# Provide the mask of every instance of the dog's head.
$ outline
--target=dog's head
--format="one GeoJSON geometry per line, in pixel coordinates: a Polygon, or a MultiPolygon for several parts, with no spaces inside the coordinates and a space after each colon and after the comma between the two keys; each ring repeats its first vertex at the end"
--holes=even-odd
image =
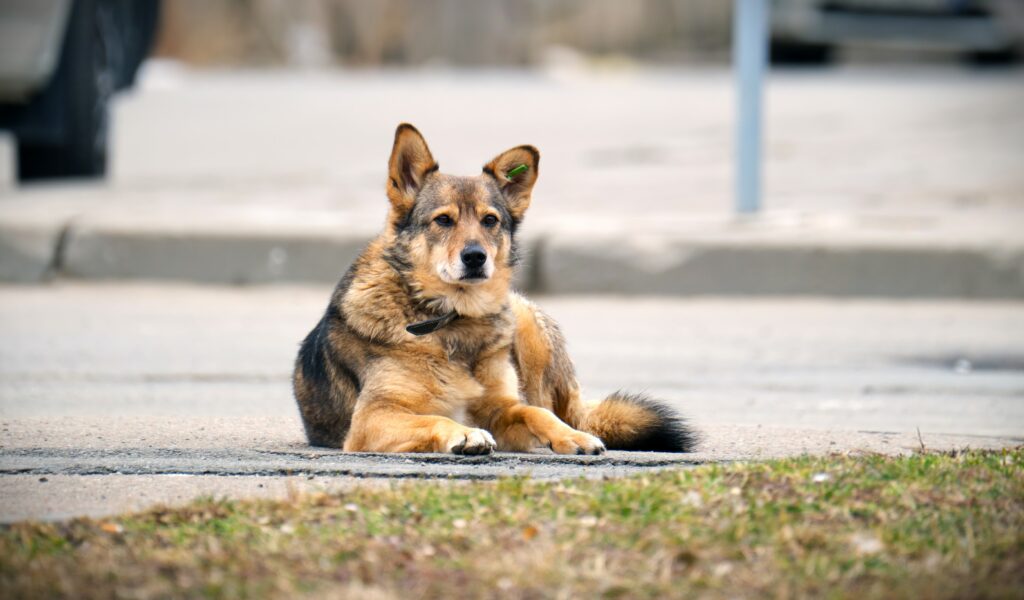
{"type": "Polygon", "coordinates": [[[442,294],[471,291],[475,287],[507,286],[515,260],[514,235],[530,203],[532,189],[538,175],[539,153],[533,146],[519,146],[500,154],[484,166],[480,175],[474,177],[454,176],[441,173],[423,137],[412,125],[402,124],[397,129],[389,165],[388,197],[391,203],[388,226],[405,249],[407,260],[420,287],[442,294]]]}

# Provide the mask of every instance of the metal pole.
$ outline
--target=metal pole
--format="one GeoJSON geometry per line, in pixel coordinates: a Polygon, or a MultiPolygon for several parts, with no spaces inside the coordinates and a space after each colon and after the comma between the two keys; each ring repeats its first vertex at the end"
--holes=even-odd
{"type": "Polygon", "coordinates": [[[738,124],[736,132],[736,210],[740,213],[755,213],[761,209],[762,83],[767,57],[767,28],[770,0],[736,0],[734,7],[733,40],[733,59],[737,76],[738,106],[738,124]]]}

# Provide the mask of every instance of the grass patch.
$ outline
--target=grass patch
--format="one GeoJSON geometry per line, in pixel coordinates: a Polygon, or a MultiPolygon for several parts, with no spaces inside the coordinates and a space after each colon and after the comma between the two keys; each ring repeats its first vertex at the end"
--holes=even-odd
{"type": "Polygon", "coordinates": [[[335,495],[311,495],[286,502],[201,500],[183,508],[160,509],[103,521],[81,519],[63,523],[22,523],[0,528],[0,595],[4,597],[273,597],[303,595],[362,598],[477,597],[654,598],[689,596],[724,597],[1020,597],[1024,584],[1024,448],[1004,451],[916,455],[899,459],[876,456],[809,458],[705,467],[598,481],[538,482],[526,479],[456,485],[441,483],[397,483],[391,490],[361,489],[335,495]]]}

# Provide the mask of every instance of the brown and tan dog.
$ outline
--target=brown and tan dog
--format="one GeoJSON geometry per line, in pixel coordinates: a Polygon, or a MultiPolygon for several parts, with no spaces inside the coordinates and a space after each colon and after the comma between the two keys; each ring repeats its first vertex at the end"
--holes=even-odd
{"type": "Polygon", "coordinates": [[[538,176],[539,152],[532,146],[518,146],[495,157],[476,178],[441,174],[423,137],[412,125],[398,126],[389,165],[387,193],[391,205],[384,231],[367,247],[335,288],[325,315],[303,342],[294,368],[293,387],[310,444],[368,452],[453,452],[457,454],[485,454],[494,450],[527,451],[544,445],[561,454],[600,454],[607,448],[633,450],[690,451],[695,436],[669,408],[644,397],[618,393],[593,406],[584,403],[558,326],[530,302],[509,289],[517,257],[515,234],[530,203],[532,189],[538,176]]]}

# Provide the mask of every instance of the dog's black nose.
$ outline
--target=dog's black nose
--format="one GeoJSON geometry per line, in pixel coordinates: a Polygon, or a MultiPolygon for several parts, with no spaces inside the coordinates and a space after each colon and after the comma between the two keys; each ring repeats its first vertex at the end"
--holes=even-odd
{"type": "Polygon", "coordinates": [[[466,246],[461,253],[461,260],[467,268],[474,269],[480,268],[486,262],[487,256],[483,248],[478,244],[471,244],[466,246]]]}

